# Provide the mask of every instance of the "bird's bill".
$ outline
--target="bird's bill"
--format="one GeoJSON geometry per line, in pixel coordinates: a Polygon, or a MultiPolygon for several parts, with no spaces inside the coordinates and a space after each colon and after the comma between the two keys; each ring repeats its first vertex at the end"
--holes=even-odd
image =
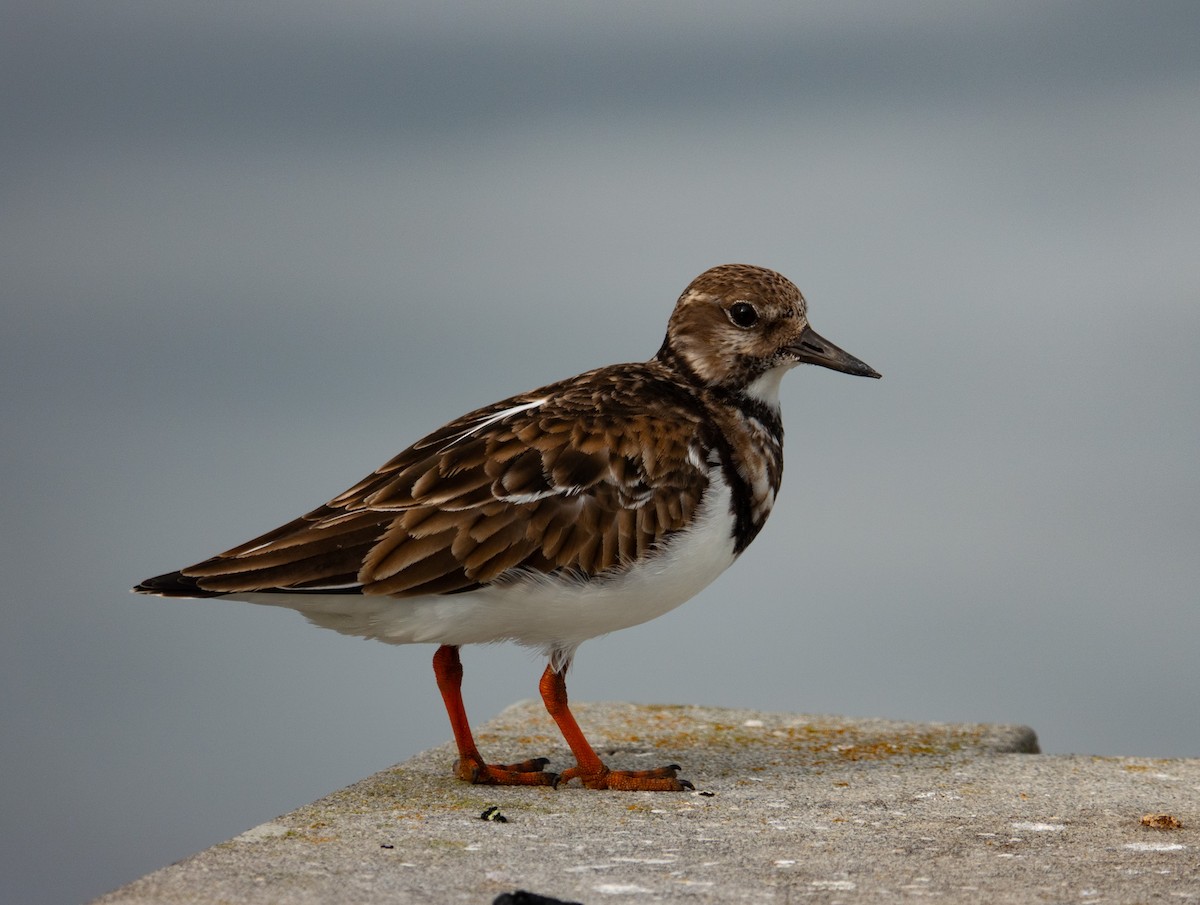
{"type": "Polygon", "coordinates": [[[857,376],[880,378],[881,374],[862,361],[817,334],[810,326],[806,326],[797,341],[789,347],[799,362],[813,364],[857,376]]]}

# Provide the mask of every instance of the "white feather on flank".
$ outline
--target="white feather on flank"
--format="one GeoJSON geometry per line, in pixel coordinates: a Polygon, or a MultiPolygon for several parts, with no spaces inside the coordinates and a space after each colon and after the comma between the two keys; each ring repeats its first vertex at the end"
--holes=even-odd
{"type": "Polygon", "coordinates": [[[661,550],[626,571],[591,581],[525,572],[512,579],[464,593],[399,599],[370,595],[258,593],[232,594],[227,599],[296,609],[315,624],[341,632],[396,644],[415,643],[462,644],[510,641],[542,650],[559,668],[568,665],[578,645],[588,639],[654,619],[684,603],[717,578],[735,560],[730,490],[719,468],[711,468],[708,488],[689,528],[676,535],[661,550]]]}
{"type": "Polygon", "coordinates": [[[579,493],[579,488],[574,487],[566,489],[555,487],[548,490],[521,494],[496,495],[497,500],[513,504],[524,504],[536,502],[549,497],[570,496],[579,493]]]}
{"type": "Polygon", "coordinates": [[[537,399],[502,410],[483,419],[458,435],[445,446],[447,448],[464,439],[505,418],[542,405],[551,397],[542,397],[537,399]]]}

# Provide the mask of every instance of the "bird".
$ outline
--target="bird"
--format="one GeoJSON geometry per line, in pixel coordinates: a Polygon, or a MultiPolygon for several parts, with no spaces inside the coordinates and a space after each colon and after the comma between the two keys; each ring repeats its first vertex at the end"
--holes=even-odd
{"type": "Polygon", "coordinates": [[[432,666],[458,750],[454,776],[477,785],[557,786],[578,779],[584,788],[638,791],[692,790],[677,764],[642,770],[610,770],[587,740],[569,707],[565,677],[581,642],[659,617],[690,599],[724,572],[759,534],[775,502],[783,470],[780,382],[786,372],[803,363],[876,379],[881,374],[813,331],[805,298],[793,282],[771,269],[728,263],[705,271],[688,284],[672,309],[663,343],[651,360],[597,368],[470,412],[425,436],[339,496],[273,531],[183,569],[145,579],[133,591],[162,597],[219,598],[293,608],[319,627],[394,644],[436,643],[432,666]],[[461,646],[502,640],[537,649],[548,659],[539,683],[541,697],[573,755],[576,764],[556,774],[545,756],[510,764],[488,763],[474,741],[462,696],[461,646]]]}

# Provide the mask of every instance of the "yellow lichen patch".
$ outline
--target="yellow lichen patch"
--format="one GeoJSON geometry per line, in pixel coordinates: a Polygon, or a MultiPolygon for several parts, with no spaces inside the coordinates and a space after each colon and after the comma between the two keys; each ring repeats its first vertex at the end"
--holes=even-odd
{"type": "Polygon", "coordinates": [[[1184,828],[1182,822],[1177,818],[1169,814],[1157,814],[1149,813],[1142,816],[1140,820],[1141,825],[1152,828],[1162,830],[1175,830],[1184,828]]]}
{"type": "Polygon", "coordinates": [[[843,760],[881,760],[901,757],[943,755],[961,751],[970,744],[976,744],[982,739],[982,729],[910,732],[899,730],[892,734],[883,734],[844,725],[812,722],[773,728],[769,726],[746,726],[723,723],[692,725],[687,730],[646,739],[630,734],[629,742],[642,742],[660,749],[684,750],[698,747],[747,749],[760,748],[805,757],[811,765],[831,758],[843,760]]]}
{"type": "Polygon", "coordinates": [[[881,760],[896,757],[944,753],[944,750],[934,745],[916,740],[907,740],[899,743],[885,740],[878,740],[872,742],[840,746],[835,750],[838,756],[849,761],[870,760],[881,760]]]}

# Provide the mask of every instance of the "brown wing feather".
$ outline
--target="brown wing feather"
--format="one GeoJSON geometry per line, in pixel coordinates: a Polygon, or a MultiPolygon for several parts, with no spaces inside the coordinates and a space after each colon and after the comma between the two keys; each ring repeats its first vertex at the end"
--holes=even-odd
{"type": "Polygon", "coordinates": [[[690,521],[707,484],[703,409],[686,394],[661,392],[667,378],[653,361],[644,365],[597,371],[472,413],[421,440],[331,502],[282,527],[184,571],[204,589],[222,592],[325,590],[354,583],[365,593],[402,597],[467,590],[497,580],[514,570],[567,571],[588,576],[625,567],[643,557],[690,521]]]}

